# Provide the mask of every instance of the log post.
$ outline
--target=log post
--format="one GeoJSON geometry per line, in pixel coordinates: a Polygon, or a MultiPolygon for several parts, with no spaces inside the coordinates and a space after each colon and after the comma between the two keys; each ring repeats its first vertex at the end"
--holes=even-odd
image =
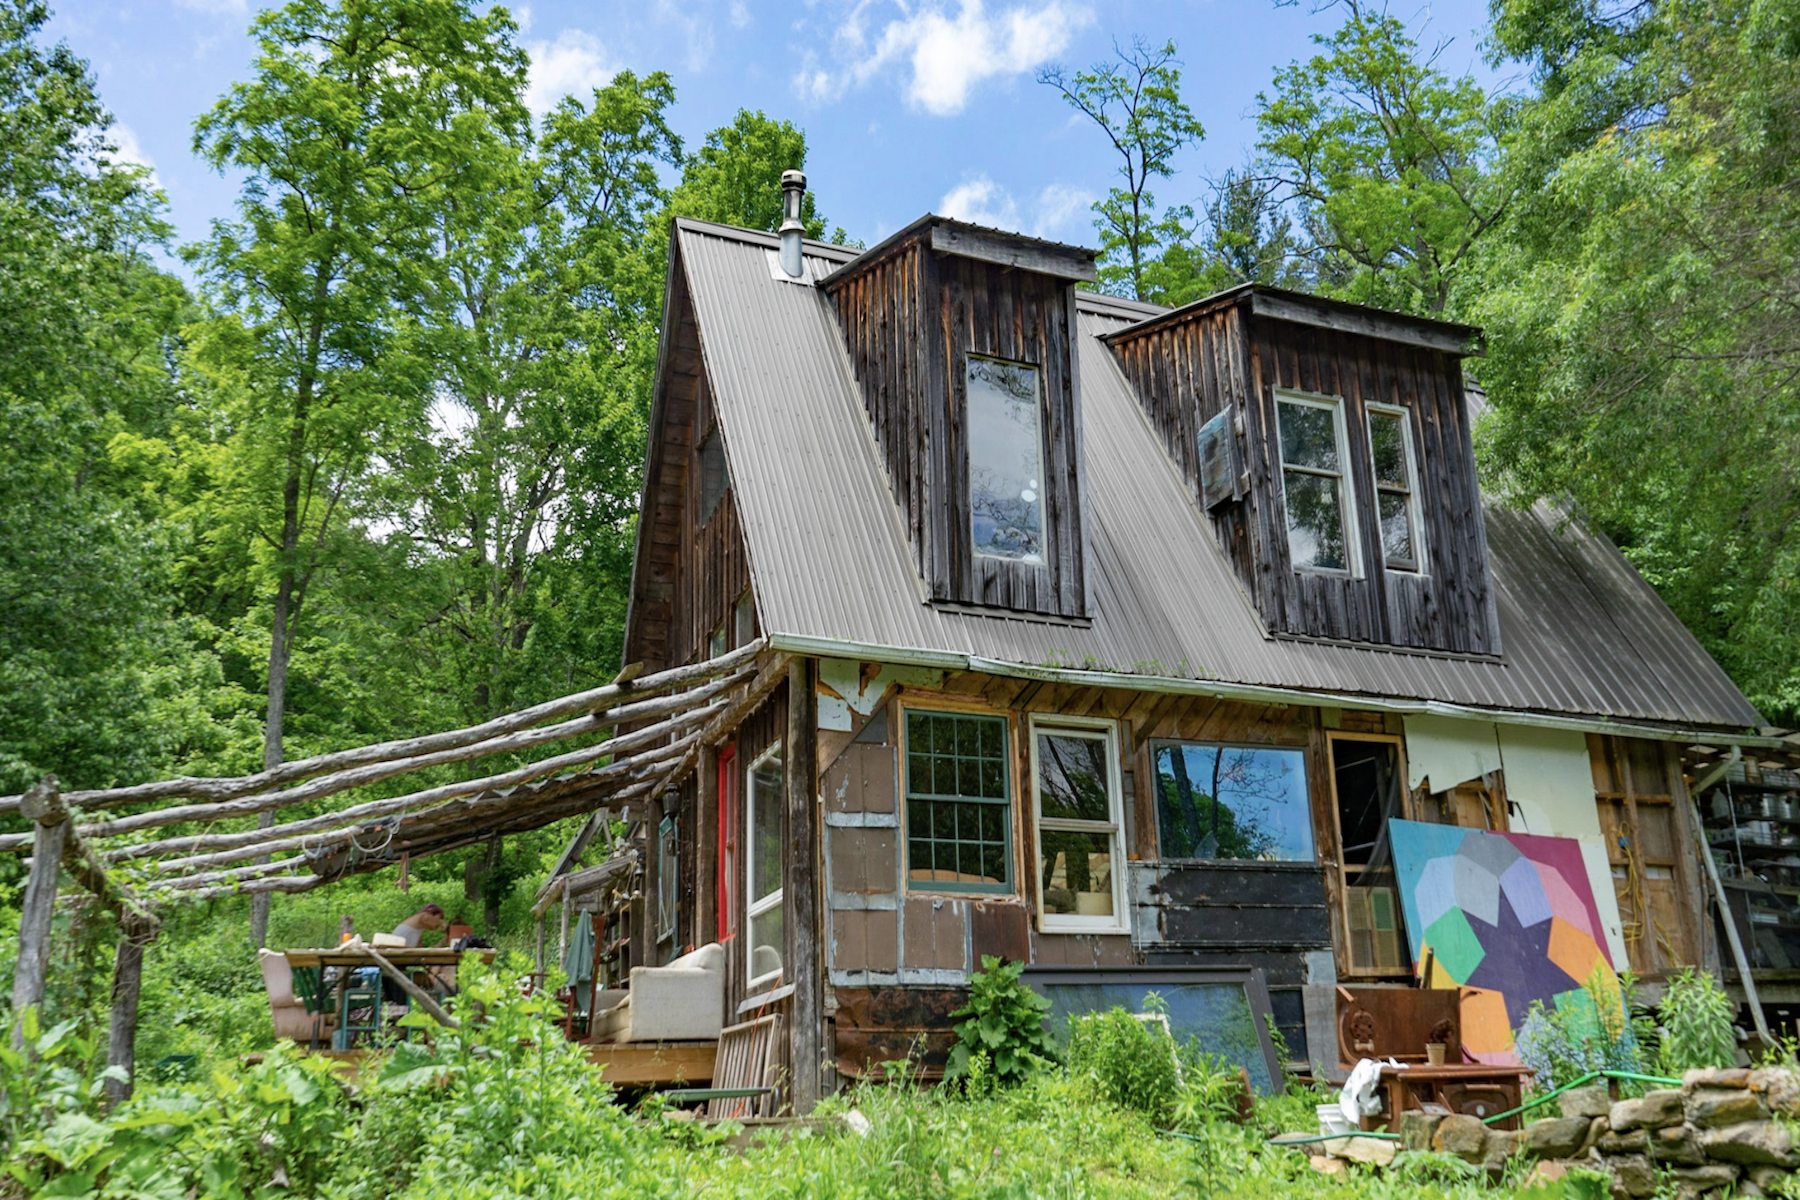
{"type": "Polygon", "coordinates": [[[536,951],[535,958],[536,970],[541,973],[545,970],[546,932],[546,919],[540,912],[536,919],[536,951]]]}
{"type": "Polygon", "coordinates": [[[817,697],[815,688],[816,660],[796,657],[789,665],[785,746],[787,841],[784,872],[785,976],[793,984],[791,1032],[792,1101],[795,1115],[807,1116],[822,1097],[823,1031],[823,995],[820,950],[819,858],[817,764],[817,697]]]}
{"type": "Polygon", "coordinates": [[[12,996],[13,1012],[41,1004],[45,988],[58,880],[71,829],[55,775],[48,775],[22,798],[20,812],[34,822],[32,861],[22,904],[18,953],[12,996]]]}
{"type": "Polygon", "coordinates": [[[697,770],[694,838],[695,854],[695,911],[692,925],[693,939],[696,945],[705,945],[717,940],[718,934],[716,887],[719,868],[719,804],[717,748],[706,744],[700,751],[697,770]]]}
{"type": "Polygon", "coordinates": [[[147,943],[155,937],[156,928],[143,922],[121,918],[111,997],[112,1005],[109,1027],[108,1066],[122,1068],[126,1074],[124,1079],[108,1078],[105,1084],[106,1103],[111,1107],[130,1097],[135,1086],[135,1040],[138,1024],[143,961],[147,943]]]}

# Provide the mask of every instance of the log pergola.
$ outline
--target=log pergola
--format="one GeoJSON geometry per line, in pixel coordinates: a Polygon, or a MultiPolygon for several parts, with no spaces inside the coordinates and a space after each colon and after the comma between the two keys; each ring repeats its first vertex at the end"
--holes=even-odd
{"type": "MultiPolygon", "coordinates": [[[[0,836],[0,850],[30,851],[13,996],[15,1011],[43,1001],[55,898],[63,871],[119,920],[108,1063],[132,1069],[144,949],[160,932],[160,912],[178,902],[266,892],[300,893],[350,877],[599,811],[650,812],[788,676],[788,660],[759,639],[717,658],[645,676],[629,666],[610,683],[469,727],[324,754],[234,778],[180,778],[125,787],[62,793],[53,775],[25,794],[0,797],[0,815],[16,813],[32,821],[32,831],[0,836]],[[360,789],[435,767],[531,752],[567,741],[580,744],[491,774],[370,799],[360,789]],[[265,828],[220,828],[221,823],[304,806],[308,811],[265,828]]],[[[108,1096],[115,1102],[132,1091],[130,1080],[107,1082],[108,1096]]]]}

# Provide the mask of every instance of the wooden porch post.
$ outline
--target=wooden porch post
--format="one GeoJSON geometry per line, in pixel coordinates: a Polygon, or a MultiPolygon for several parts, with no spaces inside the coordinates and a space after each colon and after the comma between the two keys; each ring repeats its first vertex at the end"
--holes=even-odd
{"type": "Polygon", "coordinates": [[[693,925],[693,938],[696,945],[705,945],[718,939],[716,887],[718,871],[718,771],[716,746],[702,746],[697,768],[694,841],[695,849],[695,909],[693,925]]]}
{"type": "Polygon", "coordinates": [[[789,667],[785,745],[787,841],[784,875],[785,925],[785,974],[793,986],[791,1032],[792,1099],[796,1115],[807,1115],[822,1097],[823,1027],[818,888],[820,844],[818,834],[816,661],[796,656],[789,667]]]}
{"type": "Polygon", "coordinates": [[[12,996],[13,1012],[41,1004],[44,995],[55,902],[62,862],[71,829],[55,775],[48,775],[22,797],[20,812],[34,822],[32,862],[22,904],[18,954],[12,996]]]}

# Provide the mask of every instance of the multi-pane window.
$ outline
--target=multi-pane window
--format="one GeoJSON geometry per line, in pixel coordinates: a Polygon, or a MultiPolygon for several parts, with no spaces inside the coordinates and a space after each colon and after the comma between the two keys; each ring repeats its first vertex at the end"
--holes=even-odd
{"type": "Polygon", "coordinates": [[[1278,394],[1278,406],[1283,485],[1290,555],[1293,567],[1354,572],[1356,562],[1345,483],[1345,445],[1341,405],[1334,400],[1278,394]]]}
{"type": "Polygon", "coordinates": [[[762,754],[750,767],[745,791],[748,827],[747,882],[746,893],[749,936],[747,942],[749,984],[756,985],[777,977],[783,969],[783,877],[782,866],[785,831],[783,792],[783,761],[779,744],[762,754]]]}
{"type": "Polygon", "coordinates": [[[1043,461],[1037,368],[1028,365],[971,357],[967,360],[966,395],[971,533],[975,554],[1037,564],[1045,563],[1043,461]]]}
{"type": "Polygon", "coordinates": [[[1055,724],[1033,722],[1033,764],[1041,930],[1116,932],[1124,930],[1122,806],[1114,725],[1110,722],[1075,722],[1065,718],[1055,724]]]}
{"type": "Polygon", "coordinates": [[[933,889],[1000,892],[1012,890],[1009,825],[1010,807],[1007,765],[1007,723],[1005,717],[910,710],[906,715],[905,775],[908,879],[915,885],[927,885],[933,889]]]}
{"type": "Polygon", "coordinates": [[[1161,857],[1168,859],[1314,861],[1314,844],[1304,751],[1297,748],[1228,746],[1194,742],[1152,742],[1161,857]]]}
{"type": "Polygon", "coordinates": [[[1414,459],[1406,410],[1370,404],[1367,411],[1378,522],[1386,567],[1392,569],[1415,571],[1421,567],[1414,459]]]}

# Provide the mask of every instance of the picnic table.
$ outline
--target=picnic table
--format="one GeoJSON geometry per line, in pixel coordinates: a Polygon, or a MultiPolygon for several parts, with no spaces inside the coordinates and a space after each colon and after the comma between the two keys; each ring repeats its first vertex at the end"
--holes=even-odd
{"type": "MultiPolygon", "coordinates": [[[[330,994],[334,984],[337,992],[338,1030],[349,1030],[350,980],[355,969],[376,967],[368,946],[354,943],[336,948],[287,950],[283,952],[292,973],[296,995],[301,997],[309,1012],[322,1012],[334,1006],[330,994]],[[338,968],[336,981],[327,980],[328,968],[338,968]]],[[[484,963],[492,962],[495,950],[487,948],[459,951],[444,947],[390,947],[374,949],[396,967],[408,973],[421,969],[457,965],[464,954],[479,955],[484,963]]]]}

